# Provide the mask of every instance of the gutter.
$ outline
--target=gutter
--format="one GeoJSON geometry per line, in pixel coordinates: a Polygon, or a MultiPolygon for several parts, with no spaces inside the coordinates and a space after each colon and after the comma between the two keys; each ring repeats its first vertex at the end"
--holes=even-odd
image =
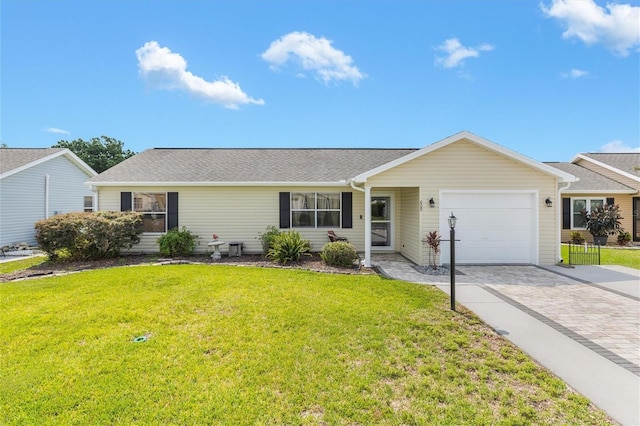
{"type": "MultiPolygon", "coordinates": [[[[569,188],[573,182],[566,182],[566,186],[562,188],[559,188],[556,204],[559,207],[555,210],[558,211],[558,208],[561,214],[558,216],[557,225],[558,223],[557,230],[557,253],[558,261],[562,262],[563,260],[561,256],[561,242],[562,222],[563,218],[562,211],[562,193],[569,189],[569,188]]],[[[575,183],[581,179],[576,177],[575,183]]]]}

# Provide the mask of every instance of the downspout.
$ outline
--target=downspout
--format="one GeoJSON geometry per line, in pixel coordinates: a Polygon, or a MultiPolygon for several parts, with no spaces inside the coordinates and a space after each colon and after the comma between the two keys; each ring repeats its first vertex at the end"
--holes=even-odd
{"type": "MultiPolygon", "coordinates": [[[[556,206],[560,206],[559,207],[561,213],[558,217],[557,222],[557,257],[559,263],[563,261],[561,254],[561,236],[563,220],[562,207],[562,193],[570,187],[573,182],[567,182],[565,187],[559,189],[556,202],[556,206]]],[[[576,177],[576,181],[580,180],[576,177]]],[[[555,210],[558,211],[558,208],[555,210]]]]}
{"type": "Polygon", "coordinates": [[[45,215],[45,219],[49,217],[49,203],[50,183],[50,176],[47,174],[45,174],[45,209],[44,213],[45,215]]]}
{"type": "Polygon", "coordinates": [[[361,188],[356,186],[353,180],[350,183],[351,188],[360,192],[364,192],[365,196],[365,252],[364,267],[371,267],[371,202],[371,198],[370,187],[361,188]]]}

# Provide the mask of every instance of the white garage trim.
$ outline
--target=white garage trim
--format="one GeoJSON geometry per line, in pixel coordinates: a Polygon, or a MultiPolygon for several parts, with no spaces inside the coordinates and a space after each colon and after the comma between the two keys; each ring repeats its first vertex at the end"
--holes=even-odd
{"type": "MultiPolygon", "coordinates": [[[[462,240],[473,235],[468,246],[463,240],[456,243],[456,261],[460,263],[539,263],[539,192],[535,190],[439,190],[440,208],[439,228],[443,239],[449,239],[449,228],[447,219],[452,211],[458,219],[456,238],[462,240]],[[506,223],[517,224],[520,213],[524,222],[521,228],[511,231],[501,230],[499,223],[482,222],[482,216],[492,214],[492,211],[503,215],[502,219],[506,223]],[[475,244],[483,240],[489,241],[486,253],[483,253],[485,261],[477,260],[481,249],[475,244]],[[505,252],[499,248],[501,243],[515,243],[512,251],[505,252]],[[469,227],[469,223],[473,219],[479,222],[469,227]],[[495,242],[492,251],[490,241],[495,242]],[[495,239],[486,238],[494,234],[495,239]],[[472,255],[474,249],[477,255],[472,255]]],[[[448,241],[442,244],[442,262],[448,263],[450,246],[448,241]]]]}

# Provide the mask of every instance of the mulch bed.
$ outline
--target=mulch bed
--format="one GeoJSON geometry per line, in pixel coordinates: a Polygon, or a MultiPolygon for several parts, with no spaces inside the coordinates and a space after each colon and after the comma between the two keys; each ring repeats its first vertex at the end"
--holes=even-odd
{"type": "Polygon", "coordinates": [[[22,279],[65,274],[80,271],[126,266],[143,265],[190,264],[208,264],[212,265],[225,264],[244,266],[297,269],[326,273],[349,274],[375,274],[376,272],[369,268],[344,268],[329,266],[321,259],[319,253],[314,253],[310,256],[306,256],[298,262],[290,262],[285,265],[278,264],[266,258],[262,255],[244,254],[239,257],[231,257],[225,256],[215,261],[208,256],[202,255],[196,255],[188,257],[174,258],[164,258],[157,255],[129,255],[116,258],[93,261],[83,261],[45,262],[27,269],[5,274],[0,274],[0,282],[4,282],[22,279]]]}

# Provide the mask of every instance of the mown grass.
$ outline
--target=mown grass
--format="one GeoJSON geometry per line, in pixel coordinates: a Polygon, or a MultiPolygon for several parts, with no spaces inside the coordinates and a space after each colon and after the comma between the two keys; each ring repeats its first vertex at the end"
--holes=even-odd
{"type": "MultiPolygon", "coordinates": [[[[637,269],[640,269],[640,249],[631,249],[608,247],[601,247],[600,260],[601,265],[615,265],[624,266],[637,269]]],[[[569,260],[569,246],[564,243],[561,247],[561,254],[564,262],[568,264],[569,260]]]]}
{"type": "Polygon", "coordinates": [[[8,262],[0,262],[0,274],[4,274],[14,272],[20,270],[27,269],[33,266],[35,266],[47,261],[47,256],[35,256],[33,257],[29,257],[24,259],[7,261],[8,262]]]}
{"type": "Polygon", "coordinates": [[[468,311],[450,312],[446,295],[431,287],[367,276],[328,275],[302,271],[203,265],[173,265],[114,268],[0,285],[2,325],[0,329],[0,423],[4,425],[33,424],[394,424],[482,425],[497,424],[608,424],[607,417],[503,338],[493,332],[468,311]],[[147,342],[134,343],[135,337],[147,335],[147,342]]]}

